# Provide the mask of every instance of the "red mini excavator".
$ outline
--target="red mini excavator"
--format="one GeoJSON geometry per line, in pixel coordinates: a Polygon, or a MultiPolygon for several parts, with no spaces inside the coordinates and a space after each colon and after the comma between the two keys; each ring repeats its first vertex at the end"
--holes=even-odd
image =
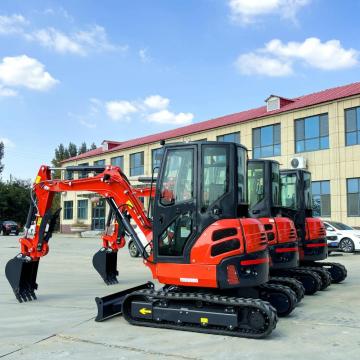
{"type": "Polygon", "coordinates": [[[347,270],[342,264],[331,262],[316,262],[319,260],[323,260],[327,258],[327,244],[325,227],[321,219],[313,217],[311,186],[311,173],[302,169],[288,169],[280,171],[281,181],[282,214],[293,220],[298,234],[299,241],[300,269],[306,269],[317,273],[320,277],[322,282],[321,289],[326,288],[331,282],[338,283],[344,280],[347,275],[347,270]]]}
{"type": "Polygon", "coordinates": [[[123,239],[125,232],[131,236],[143,258],[143,262],[151,271],[153,278],[164,284],[161,290],[155,290],[152,282],[97,299],[98,310],[97,321],[101,321],[118,314],[123,314],[126,320],[136,325],[194,331],[226,335],[257,338],[269,335],[277,324],[277,311],[264,299],[279,303],[290,292],[275,284],[268,284],[269,262],[266,233],[262,224],[257,220],[248,217],[246,148],[232,143],[198,142],[194,143],[168,144],[164,148],[164,155],[156,186],[152,221],[146,214],[138,198],[139,194],[130,184],[120,168],[112,166],[100,167],[73,167],[66,169],[73,171],[97,171],[96,176],[72,180],[51,179],[51,167],[41,166],[32,190],[32,205],[29,212],[27,225],[35,220],[36,226],[34,237],[21,237],[21,253],[6,264],[6,275],[19,302],[35,299],[36,282],[39,260],[49,252],[49,243],[59,210],[52,214],[51,205],[54,194],[58,192],[77,191],[90,191],[98,194],[106,199],[118,225],[118,237],[103,238],[103,255],[96,256],[98,261],[102,256],[104,268],[101,272],[111,281],[116,277],[116,265],[112,264],[112,253],[125,244],[123,239]],[[147,239],[147,246],[143,245],[130,221],[134,221],[147,239]]]}
{"type": "Polygon", "coordinates": [[[267,234],[269,244],[270,264],[270,282],[285,284],[290,287],[299,295],[303,294],[296,284],[300,281],[301,282],[306,294],[315,294],[322,286],[321,278],[317,273],[308,268],[299,268],[299,252],[297,231],[294,223],[291,218],[283,216],[283,208],[281,202],[280,179],[280,172],[279,163],[273,160],[252,159],[254,160],[248,160],[248,178],[249,208],[250,216],[257,218],[263,223],[267,234]]]}

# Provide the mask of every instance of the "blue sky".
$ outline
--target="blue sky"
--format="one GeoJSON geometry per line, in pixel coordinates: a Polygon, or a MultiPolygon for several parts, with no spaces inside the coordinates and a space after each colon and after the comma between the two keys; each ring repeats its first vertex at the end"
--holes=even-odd
{"type": "Polygon", "coordinates": [[[288,97],[296,96],[339,85],[360,81],[359,71],[360,29],[358,18],[360,1],[292,0],[146,0],[91,2],[83,0],[71,1],[31,1],[1,0],[0,11],[0,137],[5,143],[6,149],[4,180],[8,179],[10,174],[20,178],[33,178],[42,163],[50,163],[55,147],[60,143],[83,142],[100,144],[103,139],[124,140],[263,105],[264,98],[273,93],[288,97]]]}

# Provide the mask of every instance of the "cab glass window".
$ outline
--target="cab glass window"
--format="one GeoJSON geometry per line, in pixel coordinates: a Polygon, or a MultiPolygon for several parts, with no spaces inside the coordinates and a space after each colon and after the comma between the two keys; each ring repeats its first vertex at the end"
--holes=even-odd
{"type": "Polygon", "coordinates": [[[204,211],[212,204],[224,195],[228,190],[227,171],[228,173],[228,157],[226,148],[221,146],[203,146],[203,157],[202,161],[203,167],[203,180],[202,203],[202,210],[204,211]]]}
{"type": "Polygon", "coordinates": [[[163,174],[163,179],[161,187],[160,202],[163,205],[172,205],[191,200],[193,199],[194,183],[193,175],[194,171],[193,149],[175,149],[167,151],[165,167],[163,174]]]}

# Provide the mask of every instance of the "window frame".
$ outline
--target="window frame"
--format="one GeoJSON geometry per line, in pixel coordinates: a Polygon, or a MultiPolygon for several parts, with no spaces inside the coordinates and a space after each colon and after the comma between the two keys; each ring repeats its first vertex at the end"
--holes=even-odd
{"type": "Polygon", "coordinates": [[[235,132],[233,132],[220,135],[219,134],[216,138],[216,141],[221,142],[233,142],[237,144],[241,144],[241,132],[239,131],[235,132]],[[226,136],[231,136],[229,135],[234,135],[234,136],[238,135],[238,142],[234,141],[226,140],[223,138],[226,136]]]}
{"type": "Polygon", "coordinates": [[[74,201],[72,200],[65,200],[63,203],[64,208],[63,215],[63,220],[73,220],[74,216],[74,201]],[[72,215],[68,217],[68,212],[69,210],[71,214],[72,215]],[[68,207],[67,204],[70,204],[71,202],[71,207],[68,207]]]}
{"type": "Polygon", "coordinates": [[[122,170],[124,166],[124,155],[120,155],[118,156],[112,157],[110,160],[110,164],[113,166],[117,166],[121,168],[122,170]],[[121,165],[116,164],[114,160],[117,160],[115,159],[120,159],[120,161],[121,165]]]}
{"type": "Polygon", "coordinates": [[[273,124],[252,128],[252,158],[254,159],[267,158],[272,157],[281,156],[281,123],[276,123],[274,124],[273,124]],[[261,129],[269,128],[272,127],[272,135],[273,141],[271,145],[262,145],[261,129]],[[263,148],[267,148],[265,147],[272,147],[272,155],[267,155],[263,156],[261,152],[263,148]],[[259,131],[259,142],[260,146],[255,146],[255,132],[256,132],[259,131]],[[275,132],[277,128],[279,132],[279,143],[275,142],[275,132]],[[275,154],[275,147],[279,145],[279,154],[275,154]],[[260,156],[255,156],[256,149],[260,149],[260,156]]]}
{"type": "MultiPolygon", "coordinates": [[[[145,168],[144,165],[144,151],[138,151],[140,152],[131,153],[129,156],[129,170],[130,176],[137,176],[144,175],[145,168]],[[132,167],[132,158],[140,154],[142,162],[142,165],[138,166],[132,167]],[[133,174],[134,169],[141,169],[142,167],[142,169],[141,173],[137,173],[133,174]]],[[[135,163],[135,160],[134,161],[135,163]]]]}
{"type": "Polygon", "coordinates": [[[329,180],[314,180],[316,181],[311,181],[312,200],[313,206],[313,215],[316,217],[324,217],[328,218],[331,217],[331,181],[329,180]],[[326,197],[325,196],[329,198],[329,212],[327,213],[323,213],[323,205],[322,207],[323,201],[323,197],[326,197]],[[314,210],[315,204],[315,196],[318,196],[320,199],[320,213],[319,215],[315,214],[315,208],[314,210]],[[322,183],[328,183],[329,191],[328,193],[324,192],[323,193],[323,188],[324,184],[322,183]],[[315,192],[314,191],[314,187],[315,183],[319,183],[319,193],[315,192]]]}
{"type": "Polygon", "coordinates": [[[318,151],[330,149],[329,125],[329,115],[326,111],[325,113],[318,114],[305,117],[294,120],[294,152],[295,154],[318,151]],[[305,133],[306,131],[306,121],[312,118],[318,118],[318,137],[309,137],[307,138],[305,133]],[[316,149],[306,149],[306,141],[313,140],[317,138],[319,147],[316,149]],[[322,126],[321,123],[321,118],[325,116],[327,117],[327,135],[322,137],[321,133],[322,126]],[[301,124],[299,123],[303,122],[303,138],[297,137],[297,124],[301,124]],[[299,142],[303,142],[304,150],[299,150],[298,152],[297,145],[299,142]],[[321,143],[321,139],[327,139],[327,147],[322,147],[321,143]]]}
{"type": "Polygon", "coordinates": [[[344,123],[345,131],[345,146],[351,146],[360,145],[360,106],[357,106],[345,109],[344,110],[344,119],[345,125],[344,123]],[[355,119],[355,123],[356,127],[355,131],[348,131],[348,124],[347,113],[351,111],[355,111],[356,116],[355,119]],[[356,137],[356,142],[353,144],[349,144],[348,141],[348,134],[352,134],[350,133],[355,133],[356,137]]]}
{"type": "Polygon", "coordinates": [[[360,177],[357,177],[353,178],[347,178],[346,181],[346,191],[347,209],[347,217],[360,217],[360,177]],[[349,200],[349,194],[357,194],[357,203],[358,201],[357,210],[357,214],[350,214],[349,209],[349,205],[350,201],[349,200]],[[357,180],[357,192],[349,192],[349,180],[357,180]]]}
{"type": "Polygon", "coordinates": [[[78,199],[77,202],[77,219],[80,220],[87,220],[88,218],[88,206],[89,204],[88,199],[78,199]],[[85,212],[85,216],[80,216],[80,210],[84,210],[85,212]],[[80,202],[86,202],[86,206],[80,206],[80,202]]]}

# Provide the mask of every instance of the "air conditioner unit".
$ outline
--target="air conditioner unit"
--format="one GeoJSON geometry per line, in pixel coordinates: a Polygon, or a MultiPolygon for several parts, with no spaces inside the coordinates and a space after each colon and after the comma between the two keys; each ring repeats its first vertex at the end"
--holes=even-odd
{"type": "Polygon", "coordinates": [[[306,158],[302,157],[295,157],[290,160],[290,164],[291,168],[296,169],[306,169],[307,167],[307,162],[306,158]]]}

